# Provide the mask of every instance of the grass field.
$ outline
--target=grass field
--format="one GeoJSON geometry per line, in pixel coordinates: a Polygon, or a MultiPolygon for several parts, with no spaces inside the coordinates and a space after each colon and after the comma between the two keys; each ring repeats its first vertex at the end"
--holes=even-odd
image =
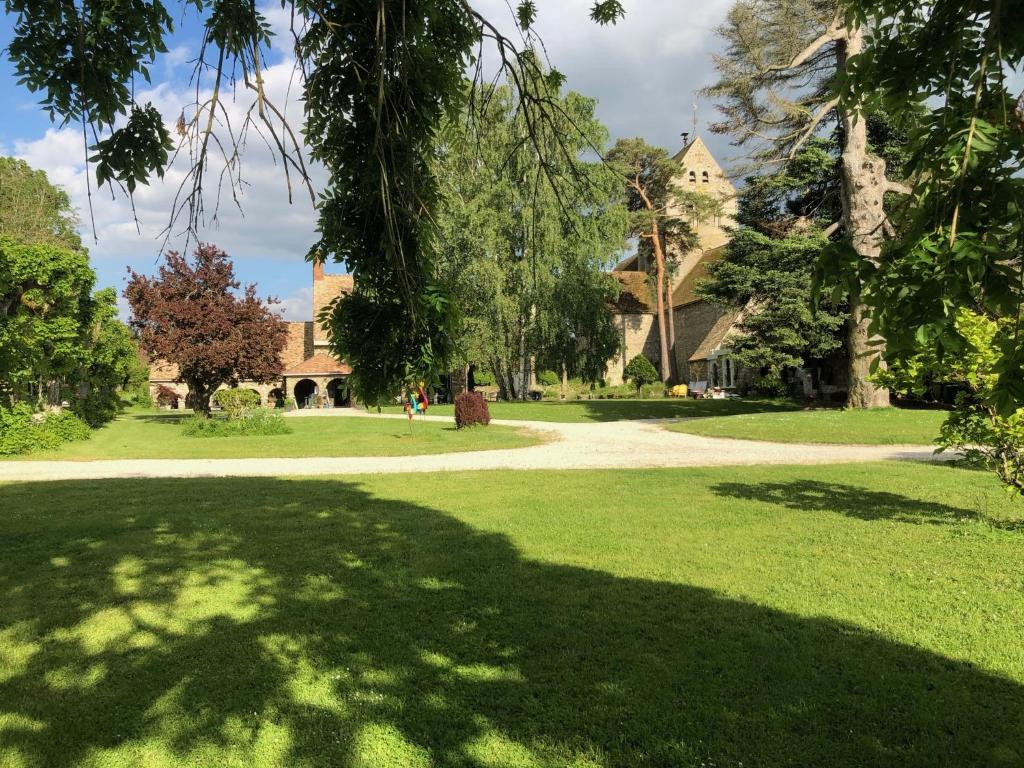
{"type": "Polygon", "coordinates": [[[332,417],[287,418],[292,434],[262,436],[190,437],[182,434],[183,421],[191,415],[162,411],[128,411],[95,432],[89,440],[67,444],[56,450],[9,458],[24,460],[164,459],[207,458],[378,456],[399,456],[523,447],[538,443],[540,438],[523,431],[497,425],[479,429],[456,430],[452,424],[418,421],[410,428],[407,422],[399,420],[332,417]]]}
{"type": "MultiPolygon", "coordinates": [[[[649,419],[718,416],[766,412],[795,411],[799,406],[792,401],[784,399],[708,400],[665,398],[661,399],[631,400],[627,399],[523,402],[494,402],[488,404],[492,418],[560,422],[603,422],[633,419],[649,419]]],[[[453,405],[431,405],[429,411],[430,415],[454,415],[453,405]]],[[[383,409],[391,413],[402,413],[398,406],[383,409]]]]}
{"type": "Polygon", "coordinates": [[[423,475],[345,479],[218,479],[64,482],[0,486],[0,766],[287,766],[515,768],[729,766],[1020,766],[1024,760],[1024,522],[1024,503],[1008,498],[989,474],[945,467],[896,463],[829,467],[423,475]]]}
{"type": "Polygon", "coordinates": [[[823,410],[743,414],[687,421],[669,425],[670,430],[707,436],[793,443],[850,444],[918,444],[925,445],[932,444],[939,435],[939,429],[947,414],[943,411],[888,408],[868,411],[842,410],[823,410]]]}

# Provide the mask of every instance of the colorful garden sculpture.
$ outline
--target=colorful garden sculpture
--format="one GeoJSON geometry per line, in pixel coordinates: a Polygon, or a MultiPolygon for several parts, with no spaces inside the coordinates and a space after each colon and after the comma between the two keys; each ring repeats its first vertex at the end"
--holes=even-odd
{"type": "Polygon", "coordinates": [[[429,406],[429,400],[425,391],[423,382],[421,382],[415,387],[403,388],[402,393],[402,397],[403,407],[408,418],[411,422],[415,415],[425,414],[429,406]]]}

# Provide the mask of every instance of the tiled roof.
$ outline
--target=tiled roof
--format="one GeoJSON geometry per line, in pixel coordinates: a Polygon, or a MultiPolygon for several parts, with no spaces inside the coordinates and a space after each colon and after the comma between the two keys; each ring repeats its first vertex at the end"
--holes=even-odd
{"type": "Polygon", "coordinates": [[[614,311],[625,314],[636,314],[653,312],[654,301],[650,292],[647,273],[636,271],[615,271],[610,273],[620,284],[621,288],[618,300],[613,306],[614,311]]]}
{"type": "Polygon", "coordinates": [[[737,311],[723,313],[701,342],[694,354],[690,356],[689,361],[693,362],[707,359],[714,351],[723,345],[734,330],[734,326],[742,319],[742,312],[737,311]]]}
{"type": "Polygon", "coordinates": [[[725,251],[724,246],[706,251],[674,290],[672,296],[673,308],[692,303],[701,300],[696,294],[696,286],[699,281],[707,277],[707,265],[718,260],[723,256],[725,251]]]}
{"type": "Polygon", "coordinates": [[[318,352],[311,357],[283,372],[283,376],[308,375],[349,375],[352,371],[351,367],[326,353],[318,352]]]}

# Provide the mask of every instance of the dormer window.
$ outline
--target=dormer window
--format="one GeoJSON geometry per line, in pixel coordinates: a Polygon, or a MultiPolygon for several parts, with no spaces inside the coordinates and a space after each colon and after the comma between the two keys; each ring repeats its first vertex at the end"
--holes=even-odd
{"type": "Polygon", "coordinates": [[[702,182],[705,183],[709,183],[709,174],[706,170],[702,172],[702,182]]]}
{"type": "Polygon", "coordinates": [[[689,172],[689,179],[690,183],[696,183],[696,171],[692,170],[690,171],[689,172]]]}

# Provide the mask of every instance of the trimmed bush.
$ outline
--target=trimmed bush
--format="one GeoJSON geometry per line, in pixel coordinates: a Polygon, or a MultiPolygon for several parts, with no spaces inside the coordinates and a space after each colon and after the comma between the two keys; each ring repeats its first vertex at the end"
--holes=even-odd
{"type": "Polygon", "coordinates": [[[537,375],[537,380],[540,385],[544,387],[550,387],[558,385],[560,383],[559,376],[554,371],[548,370],[542,370],[537,375]]]}
{"type": "Polygon", "coordinates": [[[639,394],[641,390],[645,385],[649,385],[659,381],[659,375],[655,367],[647,358],[642,355],[638,355],[628,362],[624,370],[623,376],[631,382],[639,394]]]}
{"type": "Polygon", "coordinates": [[[255,390],[231,388],[219,390],[214,393],[213,401],[225,411],[229,419],[234,420],[245,418],[248,413],[260,405],[260,396],[255,390]]]}
{"type": "Polygon", "coordinates": [[[481,393],[473,391],[467,391],[458,395],[455,399],[455,419],[457,428],[460,429],[476,425],[488,425],[490,421],[489,409],[486,401],[481,393]]]}
{"type": "Polygon", "coordinates": [[[289,434],[293,431],[281,414],[260,409],[242,418],[206,417],[199,415],[194,416],[186,422],[183,432],[186,436],[195,437],[265,436],[274,435],[289,434]]]}
{"type": "Polygon", "coordinates": [[[56,411],[44,415],[34,414],[28,405],[20,403],[9,409],[0,407],[0,455],[23,454],[55,448],[66,442],[88,439],[91,434],[89,426],[69,410],[56,411]]]}

